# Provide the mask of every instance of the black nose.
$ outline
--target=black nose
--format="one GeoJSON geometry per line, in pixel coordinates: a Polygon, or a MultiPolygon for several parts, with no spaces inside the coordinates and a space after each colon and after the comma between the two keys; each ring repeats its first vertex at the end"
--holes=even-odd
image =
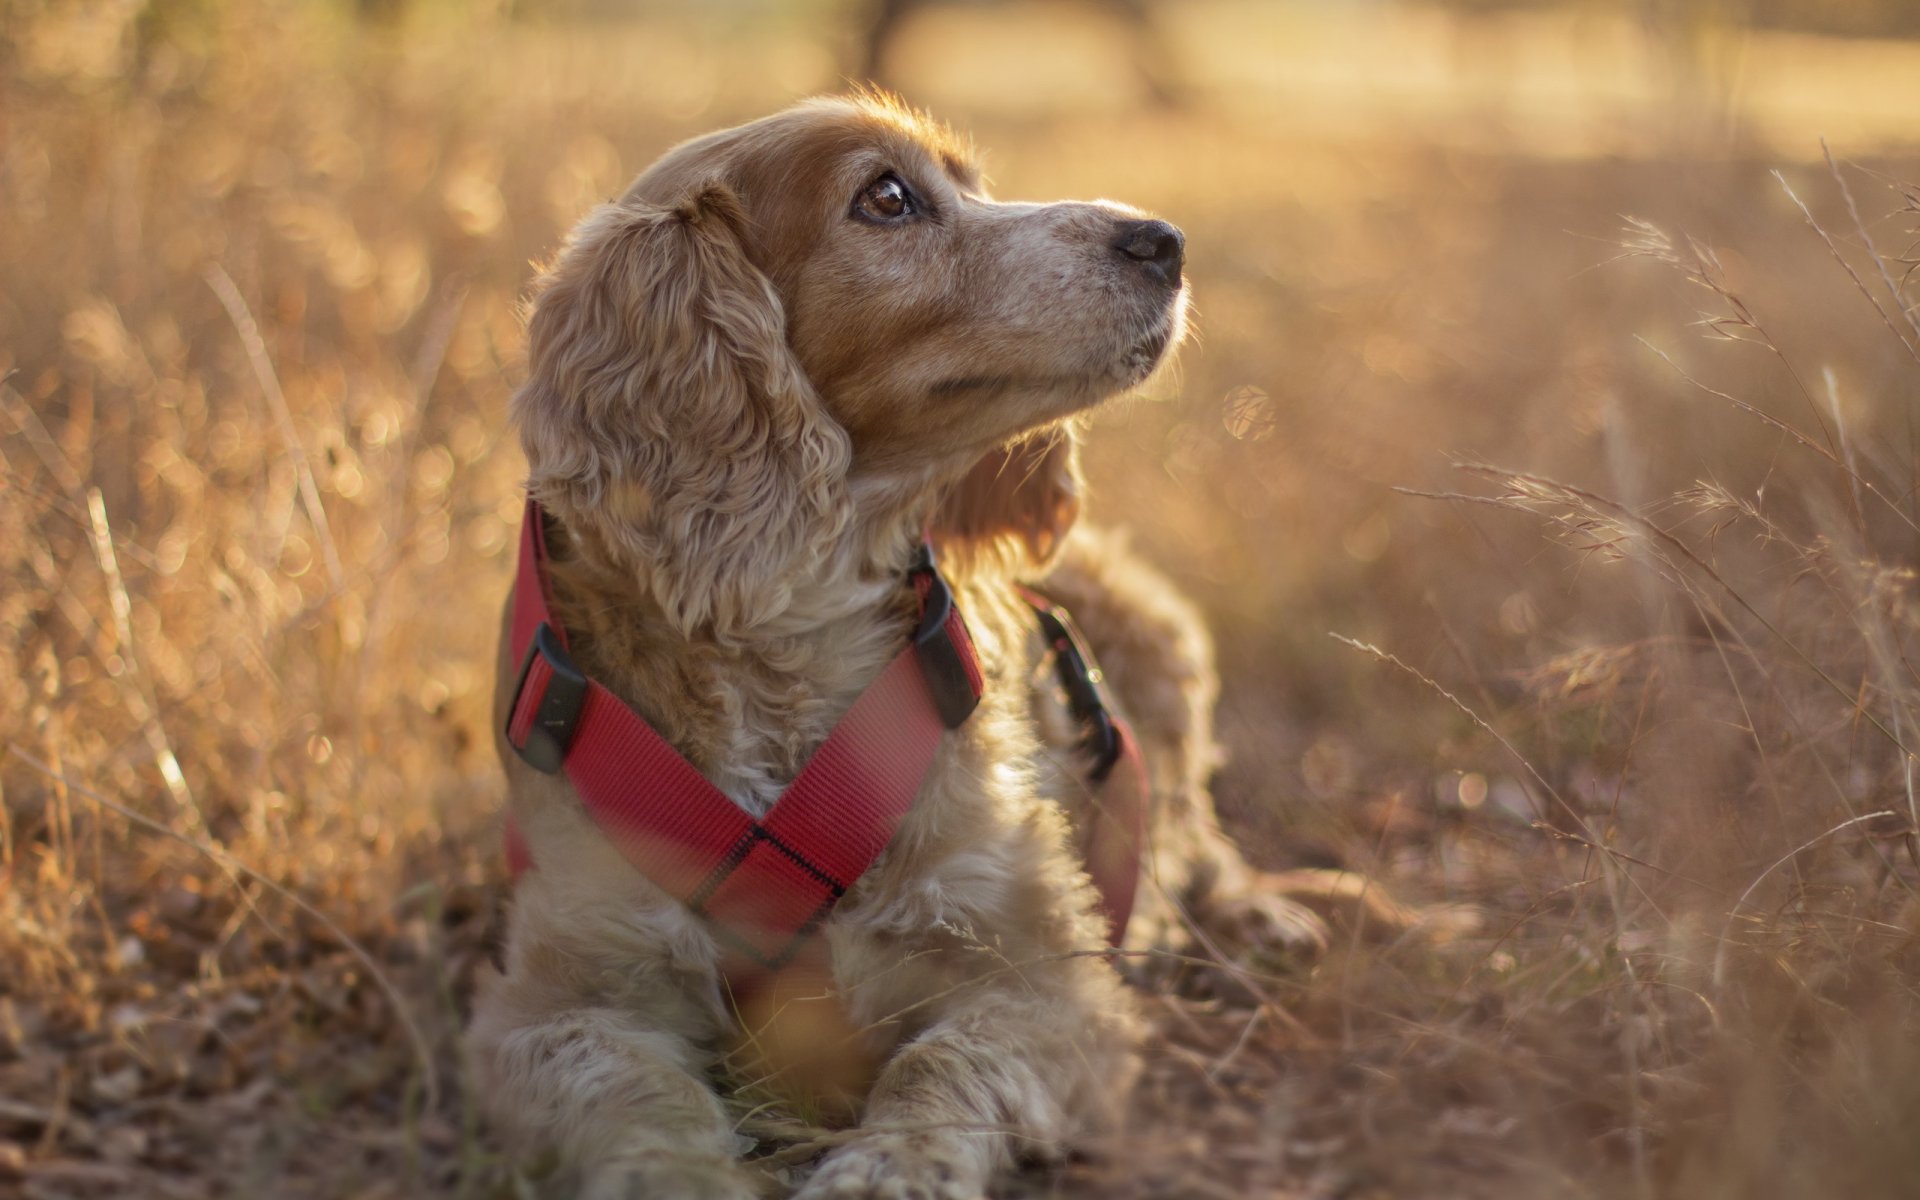
{"type": "Polygon", "coordinates": [[[1184,236],[1178,228],[1163,220],[1132,220],[1119,223],[1113,247],[1126,257],[1141,263],[1169,287],[1179,287],[1184,259],[1184,236]]]}

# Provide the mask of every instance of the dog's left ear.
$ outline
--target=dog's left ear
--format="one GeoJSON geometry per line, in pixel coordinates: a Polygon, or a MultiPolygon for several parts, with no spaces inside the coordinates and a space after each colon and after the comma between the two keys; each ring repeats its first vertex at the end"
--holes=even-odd
{"type": "Polygon", "coordinates": [[[512,403],[528,459],[532,493],[577,536],[588,538],[635,576],[684,633],[702,626],[724,634],[764,621],[786,608],[792,580],[849,519],[845,477],[851,453],[847,433],[828,415],[786,344],[784,314],[775,289],[742,249],[749,221],[735,193],[715,181],[665,207],[632,200],[602,206],[582,222],[543,281],[529,326],[529,376],[512,403]]]}
{"type": "Polygon", "coordinates": [[[1009,559],[1022,574],[1040,574],[1053,564],[1080,512],[1083,483],[1079,465],[1078,435],[1070,424],[1061,424],[1022,438],[987,454],[946,494],[933,527],[943,550],[955,545],[961,552],[996,554],[1009,559]]]}

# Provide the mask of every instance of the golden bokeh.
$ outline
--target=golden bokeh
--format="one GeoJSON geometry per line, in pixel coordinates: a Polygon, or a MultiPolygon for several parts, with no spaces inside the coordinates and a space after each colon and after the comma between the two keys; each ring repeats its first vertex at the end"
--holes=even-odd
{"type": "MultiPolygon", "coordinates": [[[[1902,0],[1577,0],[1544,4],[1369,0],[945,1],[912,6],[880,50],[883,81],[974,136],[1001,197],[1122,197],[1185,228],[1198,331],[1173,368],[1093,422],[1091,519],[1122,526],[1203,605],[1224,666],[1219,800],[1253,859],[1274,870],[1364,872],[1401,899],[1481,917],[1429,945],[1346,944],[1313,973],[1276,972],[1267,1003],[1158,980],[1154,1052],[1127,1137],[1018,1185],[1026,1195],[1906,1197],[1919,1177],[1920,1057],[1915,550],[1920,549],[1920,14],[1902,0]]],[[[673,143],[863,76],[869,4],[763,0],[0,0],[0,1164],[0,1196],[508,1196],[510,1173],[474,1122],[456,1035],[504,882],[488,704],[524,468],[504,414],[521,366],[521,297],[570,224],[673,143]]],[[[838,1032],[806,1015],[761,1048],[789,1071],[838,1032]]]]}

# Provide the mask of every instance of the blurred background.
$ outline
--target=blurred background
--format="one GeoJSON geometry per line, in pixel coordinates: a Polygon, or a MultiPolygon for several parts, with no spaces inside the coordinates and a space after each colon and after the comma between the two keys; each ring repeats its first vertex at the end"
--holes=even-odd
{"type": "Polygon", "coordinates": [[[1912,668],[1920,438],[1920,7],[1905,0],[1590,0],[1408,4],[1377,0],[713,0],[0,0],[0,1196],[512,1196],[471,1111],[455,1037],[503,884],[487,696],[524,469],[504,412],[521,370],[521,296],[568,226],[678,140],[871,77],[973,135],[1001,198],[1119,197],[1187,230],[1198,330],[1176,368],[1094,422],[1092,519],[1125,527],[1207,610],[1223,659],[1221,807],[1258,863],[1359,870],[1406,901],[1479,914],[1476,933],[1383,941],[1357,928],[1311,973],[1261,963],[1261,1002],[1179,978],[1150,988],[1156,1047],[1127,1140],[1020,1183],[1022,1196],[1910,1196],[1920,1192],[1914,748],[1920,748],[1920,678],[1912,668]]]}

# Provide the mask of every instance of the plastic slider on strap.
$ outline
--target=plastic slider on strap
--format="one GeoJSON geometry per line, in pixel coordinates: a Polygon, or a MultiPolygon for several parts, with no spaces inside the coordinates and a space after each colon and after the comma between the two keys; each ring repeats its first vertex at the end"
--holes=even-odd
{"type": "Polygon", "coordinates": [[[1066,695],[1070,712],[1085,729],[1081,747],[1092,757],[1094,765],[1089,777],[1096,783],[1104,782],[1123,753],[1122,740],[1105,695],[1103,677],[1067,611],[1058,606],[1035,607],[1044,638],[1055,652],[1057,676],[1066,695]]]}
{"type": "Polygon", "coordinates": [[[910,571],[922,599],[922,615],[912,639],[926,680],[943,723],[949,730],[961,727],[977,707],[983,688],[980,671],[964,621],[954,606],[951,589],[936,566],[932,545],[922,542],[910,571]]]}
{"type": "Polygon", "coordinates": [[[506,740],[529,765],[546,774],[560,772],[590,685],[585,675],[572,663],[551,625],[543,621],[536,629],[523,662],[507,717],[506,740]]]}

